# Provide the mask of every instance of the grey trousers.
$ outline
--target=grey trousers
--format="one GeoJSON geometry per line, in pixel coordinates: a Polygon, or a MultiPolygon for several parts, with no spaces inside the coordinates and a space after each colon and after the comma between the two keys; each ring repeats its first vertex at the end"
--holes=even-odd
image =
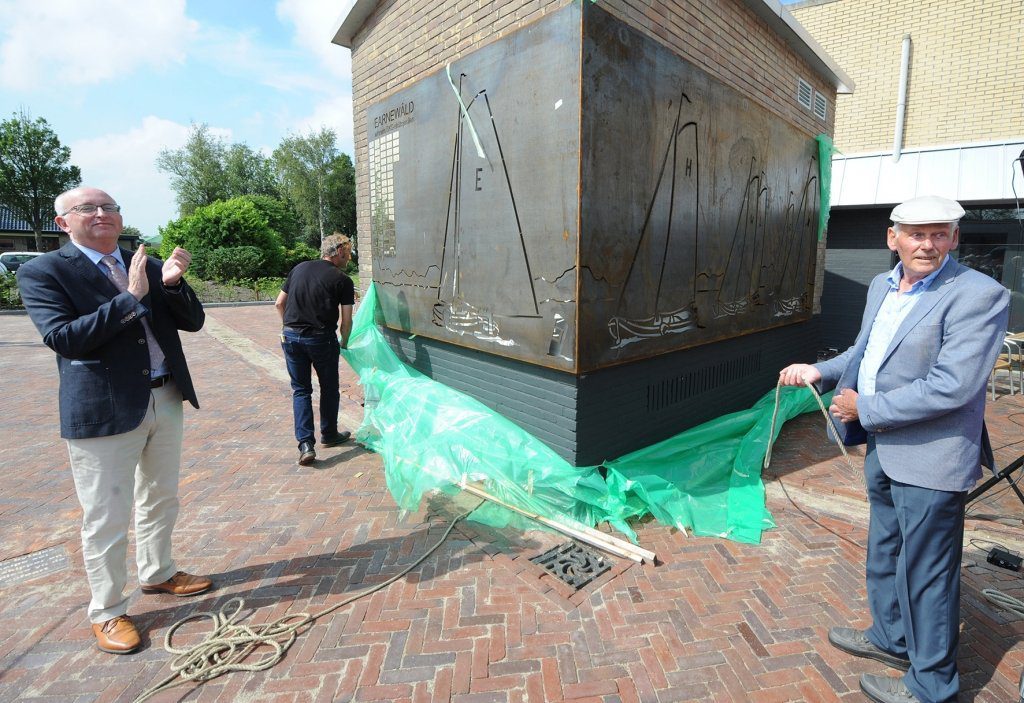
{"type": "Polygon", "coordinates": [[[897,482],[886,476],[877,459],[873,439],[869,435],[865,468],[870,514],[866,571],[867,593],[873,624],[866,634],[872,643],[891,654],[909,656],[911,668],[904,676],[904,683],[924,703],[946,703],[957,700],[959,685],[956,659],[959,639],[960,571],[964,525],[965,493],[934,490],[897,482]]]}

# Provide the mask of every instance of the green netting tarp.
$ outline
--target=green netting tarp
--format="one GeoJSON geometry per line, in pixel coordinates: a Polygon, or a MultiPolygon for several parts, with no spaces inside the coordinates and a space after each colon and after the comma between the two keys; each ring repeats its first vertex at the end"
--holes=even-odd
{"type": "MultiPolygon", "coordinates": [[[[402,362],[388,345],[375,321],[379,313],[375,290],[372,284],[357,312],[347,350],[342,352],[364,388],[365,415],[355,438],[382,456],[388,488],[400,508],[414,511],[427,491],[458,492],[462,481],[481,482],[488,493],[523,510],[575,526],[608,522],[635,541],[630,521],[651,513],[660,522],[701,535],[715,535],[746,542],[759,542],[762,530],[775,526],[765,507],[760,468],[766,450],[775,393],[771,391],[750,409],[726,415],[598,467],[574,467],[532,435],[474,399],[426,377],[402,362]]],[[[539,525],[500,506],[485,502],[471,517],[490,525],[535,529],[539,525]]],[[[775,435],[785,420],[818,407],[807,389],[786,389],[782,393],[775,435]]]]}
{"type": "Polygon", "coordinates": [[[818,239],[821,240],[827,228],[830,212],[831,181],[832,171],[832,157],[837,151],[834,146],[832,139],[826,134],[820,134],[815,137],[818,145],[819,173],[819,218],[818,239]]]}

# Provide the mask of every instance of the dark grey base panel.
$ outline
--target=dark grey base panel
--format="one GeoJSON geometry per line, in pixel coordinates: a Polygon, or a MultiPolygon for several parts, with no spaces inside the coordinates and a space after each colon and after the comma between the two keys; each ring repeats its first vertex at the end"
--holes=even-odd
{"type": "Polygon", "coordinates": [[[474,397],[542,440],[562,457],[577,466],[594,465],[657,442],[683,430],[722,415],[745,408],[775,387],[780,367],[796,361],[814,361],[819,342],[819,324],[817,316],[810,321],[731,339],[595,372],[580,377],[420,337],[385,330],[385,337],[403,360],[430,377],[474,397]]]}

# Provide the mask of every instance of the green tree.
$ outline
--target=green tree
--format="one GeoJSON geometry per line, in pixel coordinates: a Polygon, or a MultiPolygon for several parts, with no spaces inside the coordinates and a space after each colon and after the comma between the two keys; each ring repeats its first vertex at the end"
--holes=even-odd
{"type": "Polygon", "coordinates": [[[224,140],[211,134],[207,124],[193,124],[188,140],[182,148],[174,150],[166,149],[160,152],[156,161],[157,169],[171,174],[171,186],[175,193],[180,215],[184,217],[191,214],[198,208],[226,198],[228,194],[226,183],[224,164],[227,150],[224,140]]]}
{"type": "Polygon", "coordinates": [[[54,199],[63,192],[81,184],[80,169],[70,163],[70,149],[62,144],[45,119],[40,117],[33,120],[27,110],[20,110],[10,119],[0,122],[0,203],[6,206],[17,216],[29,223],[33,228],[36,250],[43,251],[42,228],[44,223],[50,219],[54,199]]]}
{"type": "Polygon", "coordinates": [[[282,191],[295,208],[307,230],[309,242],[318,245],[322,238],[337,229],[352,235],[355,221],[354,210],[355,195],[352,162],[348,156],[339,152],[334,131],[326,128],[303,135],[292,135],[285,138],[274,152],[273,157],[282,191]]]}
{"type": "Polygon", "coordinates": [[[356,247],[356,208],[355,169],[349,154],[341,153],[332,164],[331,175],[328,183],[330,226],[331,231],[339,231],[350,236],[354,247],[356,247]]]}
{"type": "Polygon", "coordinates": [[[156,163],[158,169],[171,175],[171,186],[175,193],[180,216],[190,215],[198,208],[218,201],[248,195],[278,198],[280,194],[273,161],[243,143],[230,143],[212,134],[207,124],[193,124],[187,142],[179,149],[165,149],[159,153],[156,163]]]}
{"type": "Polygon", "coordinates": [[[135,237],[137,244],[145,243],[145,238],[141,231],[136,227],[132,225],[125,225],[122,230],[121,237],[135,237]]]}
{"type": "Polygon", "coordinates": [[[268,224],[280,237],[285,247],[292,247],[301,231],[301,222],[296,212],[289,202],[278,198],[262,195],[242,195],[241,199],[248,201],[267,219],[268,224]]]}
{"type": "Polygon", "coordinates": [[[193,254],[192,269],[199,278],[221,275],[228,270],[236,270],[236,260],[241,256],[247,263],[252,261],[251,251],[233,252],[227,256],[213,253],[220,249],[253,247],[261,252],[263,257],[259,262],[260,275],[269,276],[279,275],[283,271],[285,252],[280,235],[271,228],[267,218],[249,198],[243,197],[213,203],[196,209],[192,214],[171,222],[161,230],[162,238],[160,257],[166,259],[177,245],[184,248],[193,254]]]}
{"type": "Polygon", "coordinates": [[[249,195],[278,198],[280,195],[273,163],[271,159],[253,150],[243,142],[229,145],[224,153],[223,168],[227,198],[249,195]]]}

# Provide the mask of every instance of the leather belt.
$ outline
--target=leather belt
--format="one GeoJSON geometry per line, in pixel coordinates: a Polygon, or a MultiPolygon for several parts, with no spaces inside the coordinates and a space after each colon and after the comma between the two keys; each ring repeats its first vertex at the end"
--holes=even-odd
{"type": "Polygon", "coordinates": [[[160,377],[151,379],[151,389],[159,388],[169,383],[171,379],[171,375],[165,375],[160,377]]]}

